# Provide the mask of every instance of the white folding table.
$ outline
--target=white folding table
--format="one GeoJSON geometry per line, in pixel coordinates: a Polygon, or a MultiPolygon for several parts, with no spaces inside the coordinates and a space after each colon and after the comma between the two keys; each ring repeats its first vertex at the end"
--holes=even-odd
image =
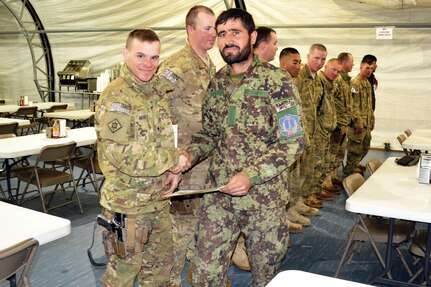
{"type": "MultiPolygon", "coordinates": [[[[386,268],[375,281],[381,283],[397,286],[408,286],[405,282],[393,281],[384,277],[392,263],[392,245],[393,225],[394,219],[401,219],[426,223],[428,224],[428,243],[425,258],[429,258],[429,254],[431,245],[431,184],[419,184],[416,174],[417,166],[402,166],[395,164],[395,157],[390,157],[374,172],[356,192],[347,199],[346,204],[346,209],[352,212],[377,216],[388,217],[390,223],[385,264],[386,268]]],[[[429,261],[425,259],[425,274],[429,274],[429,261]]],[[[426,277],[429,285],[431,286],[428,277],[426,277]]]]}
{"type": "Polygon", "coordinates": [[[30,123],[30,121],[28,120],[22,119],[6,118],[0,117],[0,124],[10,123],[17,122],[18,124],[18,126],[29,125],[30,123]]]}
{"type": "Polygon", "coordinates": [[[0,140],[0,158],[5,159],[7,183],[9,198],[13,201],[13,197],[11,192],[10,177],[10,168],[9,159],[34,155],[38,154],[45,146],[57,144],[66,143],[73,141],[77,142],[77,146],[82,146],[94,144],[97,138],[94,126],[93,127],[80,128],[67,131],[67,137],[55,139],[51,138],[47,138],[45,133],[22,136],[12,138],[8,138],[0,140]]]}
{"type": "Polygon", "coordinates": [[[88,120],[91,116],[95,114],[96,113],[89,110],[91,109],[85,109],[83,110],[77,110],[63,111],[44,113],[44,117],[49,118],[56,118],[61,119],[72,120],[73,122],[73,127],[80,126],[82,122],[88,120]]]}
{"type": "Polygon", "coordinates": [[[427,151],[431,150],[431,129],[419,129],[414,131],[413,131],[411,136],[410,136],[402,143],[402,147],[406,149],[425,151],[427,151]]]}
{"type": "Polygon", "coordinates": [[[297,270],[289,270],[278,273],[265,287],[283,287],[287,286],[304,287],[318,286],[333,287],[361,287],[372,286],[368,285],[350,281],[340,279],[321,275],[297,270]]]}
{"type": "MultiPolygon", "coordinates": [[[[51,102],[40,102],[38,103],[34,103],[30,106],[37,106],[37,109],[40,110],[46,110],[50,108],[55,105],[67,104],[68,106],[68,108],[73,109],[75,105],[74,104],[74,103],[51,102]]],[[[21,106],[14,104],[9,104],[7,105],[0,105],[0,113],[8,112],[9,113],[13,113],[17,111],[21,106]]]]}
{"type": "Polygon", "coordinates": [[[0,217],[4,219],[0,225],[0,251],[14,245],[24,240],[31,238],[38,240],[40,246],[41,245],[66,236],[71,233],[71,225],[70,220],[47,214],[0,201],[0,217]]]}

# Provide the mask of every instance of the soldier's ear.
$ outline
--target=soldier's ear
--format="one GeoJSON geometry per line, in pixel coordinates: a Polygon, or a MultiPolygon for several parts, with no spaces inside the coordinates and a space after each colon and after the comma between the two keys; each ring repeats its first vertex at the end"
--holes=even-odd
{"type": "Polygon", "coordinates": [[[128,57],[129,51],[127,48],[124,48],[123,51],[123,57],[124,61],[126,61],[128,57]]]}
{"type": "Polygon", "coordinates": [[[251,44],[254,45],[256,42],[257,35],[257,31],[253,31],[250,35],[251,40],[251,44]]]}
{"type": "Polygon", "coordinates": [[[187,33],[189,33],[193,32],[194,28],[190,25],[187,25],[186,28],[187,33]]]}

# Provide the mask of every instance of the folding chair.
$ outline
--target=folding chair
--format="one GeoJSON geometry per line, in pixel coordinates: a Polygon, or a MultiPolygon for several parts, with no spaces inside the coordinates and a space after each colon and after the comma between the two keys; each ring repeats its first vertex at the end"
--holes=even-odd
{"type": "Polygon", "coordinates": [[[79,156],[73,159],[72,162],[74,167],[78,167],[82,169],[81,173],[76,181],[76,185],[84,187],[87,179],[90,181],[98,195],[100,196],[100,187],[103,183],[105,178],[104,177],[99,164],[97,154],[97,144],[94,144],[91,150],[88,154],[79,156]]]}
{"type": "Polygon", "coordinates": [[[382,164],[382,162],[378,159],[370,159],[366,164],[366,168],[370,175],[374,173],[382,164]]]}
{"type": "MultiPolygon", "coordinates": [[[[427,230],[425,230],[419,229],[421,230],[416,230],[416,231],[413,238],[412,243],[410,246],[410,252],[417,258],[421,258],[421,260],[417,259],[414,263],[414,265],[425,260],[425,252],[427,240],[427,230]]],[[[422,274],[423,276],[423,265],[410,279],[408,282],[411,283],[420,275],[422,274]]],[[[424,281],[424,277],[423,280],[421,281],[424,281]]]]}
{"type": "Polygon", "coordinates": [[[79,205],[81,215],[83,211],[77,190],[73,173],[71,162],[71,158],[76,147],[76,142],[72,142],[68,143],[47,146],[42,149],[32,169],[14,172],[20,183],[22,181],[27,183],[25,187],[19,203],[22,203],[26,194],[31,192],[38,191],[42,204],[43,210],[46,214],[50,210],[75,202],[79,205]],[[59,191],[62,191],[65,197],[65,201],[54,206],[51,206],[55,193],[59,191]],[[55,162],[58,164],[63,162],[63,170],[52,168],[43,167],[44,162],[55,162]],[[29,191],[30,184],[34,185],[38,188],[35,190],[29,191]],[[46,191],[42,188],[54,186],[54,188],[46,191]],[[66,196],[66,191],[71,189],[71,193],[69,197],[66,196]],[[48,203],[44,198],[50,196],[48,203]],[[65,186],[66,182],[69,185],[65,186]]]}
{"type": "Polygon", "coordinates": [[[19,287],[23,286],[30,287],[30,283],[28,273],[38,248],[39,244],[37,240],[33,239],[28,239],[6,249],[0,251],[0,282],[7,280],[10,282],[10,286],[13,287],[17,286],[19,287]],[[16,281],[16,274],[20,272],[18,283],[17,285],[16,281]]]}
{"type": "Polygon", "coordinates": [[[11,134],[15,134],[16,136],[16,132],[18,127],[18,123],[16,122],[12,122],[10,123],[4,123],[0,124],[0,135],[11,134]]]}
{"type": "MultiPolygon", "coordinates": [[[[45,125],[49,126],[53,125],[51,123],[51,119],[43,116],[43,114],[45,113],[43,112],[38,120],[39,124],[39,130],[41,130],[43,129],[45,125]]],[[[54,105],[52,106],[48,109],[45,112],[52,112],[66,110],[68,106],[68,104],[60,104],[58,105],[54,105]]]]}
{"type": "MultiPolygon", "coordinates": [[[[342,267],[346,262],[350,263],[355,252],[359,252],[358,245],[366,242],[370,242],[373,250],[383,268],[385,268],[385,262],[377,247],[376,243],[387,243],[389,223],[387,219],[372,217],[366,217],[358,213],[356,223],[349,231],[348,241],[334,277],[338,277],[342,267]]],[[[414,223],[400,220],[396,220],[394,226],[393,242],[396,247],[396,251],[410,276],[412,276],[412,273],[407,264],[398,247],[402,243],[406,242],[409,240],[414,229],[414,223]]],[[[343,186],[348,196],[350,196],[366,181],[358,172],[350,175],[343,180],[343,186]]],[[[387,273],[388,277],[392,279],[390,272],[387,273]]]]}
{"type": "Polygon", "coordinates": [[[21,107],[14,113],[10,116],[12,117],[20,119],[25,119],[30,121],[29,125],[24,125],[18,126],[18,129],[21,130],[21,135],[23,135],[25,130],[26,130],[26,135],[28,134],[31,129],[33,133],[37,133],[38,132],[37,123],[36,124],[37,118],[37,106],[27,106],[25,107],[21,107]]]}
{"type": "Polygon", "coordinates": [[[407,136],[408,137],[412,135],[412,131],[410,129],[406,129],[404,132],[407,136]]]}

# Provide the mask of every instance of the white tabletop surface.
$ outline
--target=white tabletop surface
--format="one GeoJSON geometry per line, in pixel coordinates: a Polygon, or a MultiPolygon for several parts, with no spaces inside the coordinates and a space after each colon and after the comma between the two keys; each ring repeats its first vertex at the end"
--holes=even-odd
{"type": "Polygon", "coordinates": [[[22,119],[6,118],[0,117],[0,124],[16,122],[18,122],[18,126],[27,125],[29,125],[31,121],[22,119]]]}
{"type": "Polygon", "coordinates": [[[319,287],[361,287],[372,286],[368,285],[354,282],[331,277],[321,275],[297,270],[288,270],[278,273],[265,287],[284,287],[288,286],[301,287],[310,287],[314,286],[319,287]]]}
{"type": "MultiPolygon", "coordinates": [[[[40,102],[38,103],[33,103],[32,107],[33,106],[37,106],[38,108],[38,110],[44,110],[48,109],[54,105],[68,104],[68,109],[73,109],[75,105],[74,104],[74,103],[54,102],[40,102]]],[[[0,105],[0,112],[6,112],[13,113],[18,110],[19,106],[15,104],[9,104],[5,105],[0,105]]]]}
{"type": "Polygon", "coordinates": [[[71,231],[71,224],[69,220],[29,209],[6,203],[0,201],[0,218],[4,219],[0,225],[0,251],[22,241],[31,238],[37,239],[41,245],[68,235],[71,231]]]}
{"type": "Polygon", "coordinates": [[[431,129],[419,129],[414,131],[413,131],[411,136],[408,137],[402,144],[403,148],[409,149],[416,150],[426,151],[431,150],[431,129]]]}
{"type": "Polygon", "coordinates": [[[417,166],[402,166],[395,164],[395,157],[389,157],[376,172],[371,175],[359,189],[351,196],[346,200],[346,209],[352,212],[401,219],[410,220],[420,222],[431,223],[431,184],[419,184],[416,174],[417,166]]]}
{"type": "Polygon", "coordinates": [[[12,138],[8,138],[0,140],[0,158],[12,158],[38,154],[42,148],[46,146],[74,141],[80,146],[91,145],[95,142],[97,138],[94,126],[82,128],[72,129],[67,131],[67,137],[55,139],[51,138],[47,138],[45,133],[23,136],[12,138]]]}
{"type": "Polygon", "coordinates": [[[94,115],[94,112],[91,112],[90,109],[85,109],[83,110],[78,110],[62,111],[46,113],[45,112],[44,117],[51,118],[57,118],[71,120],[85,120],[89,118],[90,118],[90,116],[94,115]]]}

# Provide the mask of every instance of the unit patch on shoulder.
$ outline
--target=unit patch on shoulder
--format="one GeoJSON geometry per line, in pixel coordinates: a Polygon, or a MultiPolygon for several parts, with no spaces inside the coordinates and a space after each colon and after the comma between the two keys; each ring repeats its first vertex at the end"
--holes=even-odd
{"type": "Polygon", "coordinates": [[[115,118],[116,119],[114,119],[108,123],[108,126],[111,132],[114,133],[118,131],[122,128],[122,126],[119,120],[115,118]]]}
{"type": "Polygon", "coordinates": [[[292,99],[283,99],[283,100],[276,103],[275,102],[275,107],[277,112],[281,112],[282,111],[290,108],[296,105],[295,101],[292,99]]]}
{"type": "Polygon", "coordinates": [[[298,115],[294,115],[288,114],[279,119],[280,131],[281,135],[285,137],[291,137],[296,135],[301,132],[302,128],[299,123],[299,119],[298,115]]]}
{"type": "Polygon", "coordinates": [[[130,114],[131,107],[128,105],[121,103],[117,102],[113,102],[110,107],[109,111],[111,112],[115,112],[127,114],[130,114]]]}
{"type": "Polygon", "coordinates": [[[178,81],[179,77],[173,72],[170,70],[169,69],[165,70],[162,74],[163,78],[164,77],[172,83],[174,84],[178,81]]]}

